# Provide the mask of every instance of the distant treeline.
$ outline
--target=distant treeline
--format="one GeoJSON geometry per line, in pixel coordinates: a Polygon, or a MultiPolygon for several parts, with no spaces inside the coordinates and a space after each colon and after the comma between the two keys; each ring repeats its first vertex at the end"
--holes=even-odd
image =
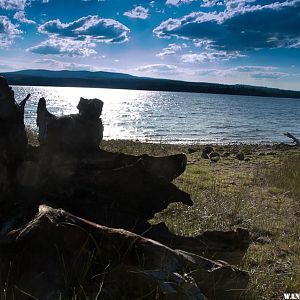
{"type": "Polygon", "coordinates": [[[100,88],[125,89],[161,91],[189,92],[194,93],[207,93],[222,94],[241,95],[288,98],[300,98],[300,91],[294,91],[245,85],[229,85],[212,83],[198,82],[189,82],[173,80],[136,77],[127,74],[103,72],[73,71],[58,71],[36,70],[25,70],[16,72],[2,73],[0,75],[5,76],[8,80],[9,84],[14,85],[43,86],[83,87],[100,88]]]}

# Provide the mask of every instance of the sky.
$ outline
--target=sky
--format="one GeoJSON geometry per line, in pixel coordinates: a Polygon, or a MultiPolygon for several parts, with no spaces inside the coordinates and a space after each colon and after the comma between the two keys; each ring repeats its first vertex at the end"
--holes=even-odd
{"type": "Polygon", "coordinates": [[[139,76],[231,84],[246,84],[300,90],[300,0],[158,0],[154,1],[136,0],[0,0],[0,72],[28,69],[111,71],[126,73],[139,76]]]}

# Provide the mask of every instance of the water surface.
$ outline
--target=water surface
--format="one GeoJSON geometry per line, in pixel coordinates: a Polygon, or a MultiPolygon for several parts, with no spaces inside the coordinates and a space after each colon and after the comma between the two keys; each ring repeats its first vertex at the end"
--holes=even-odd
{"type": "Polygon", "coordinates": [[[248,96],[184,93],[180,92],[164,92],[91,88],[57,87],[13,86],[18,102],[25,97],[28,92],[32,95],[26,107],[25,120],[26,125],[36,129],[36,112],[39,97],[45,97],[49,111],[59,116],[64,114],[77,113],[76,105],[81,97],[88,98],[98,98],[104,101],[102,117],[104,125],[104,139],[126,139],[162,142],[180,142],[187,143],[191,142],[210,143],[256,143],[261,142],[265,143],[287,141],[282,133],[289,131],[300,138],[300,99],[272,98],[248,96]]]}

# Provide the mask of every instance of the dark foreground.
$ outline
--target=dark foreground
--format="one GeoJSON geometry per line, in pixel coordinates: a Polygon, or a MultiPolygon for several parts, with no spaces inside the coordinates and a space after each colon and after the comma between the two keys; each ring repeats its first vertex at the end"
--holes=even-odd
{"type": "Polygon", "coordinates": [[[15,103],[14,94],[4,78],[0,78],[1,156],[1,189],[0,282],[4,299],[108,299],[236,299],[246,290],[250,275],[234,266],[240,263],[249,246],[250,238],[248,230],[241,228],[225,231],[206,231],[192,238],[175,234],[169,230],[165,223],[151,224],[150,220],[174,202],[189,206],[194,204],[189,194],[171,182],[186,170],[187,155],[179,154],[156,157],[145,154],[133,155],[99,149],[103,134],[103,126],[100,118],[103,102],[97,99],[80,99],[77,114],[57,118],[47,110],[45,98],[40,99],[37,112],[38,146],[28,145],[28,137],[24,127],[24,111],[29,95],[19,104],[15,103]]]}
{"type": "Polygon", "coordinates": [[[49,113],[44,99],[40,100],[38,111],[39,143],[33,146],[26,142],[33,137],[24,131],[23,112],[26,100],[17,106],[6,82],[2,81],[0,102],[1,136],[1,206],[0,269],[3,299],[122,299],[241,299],[268,299],[281,296],[282,291],[297,290],[299,258],[299,230],[297,214],[299,189],[299,153],[297,149],[280,145],[278,149],[261,148],[257,151],[246,145],[241,149],[216,147],[211,151],[200,149],[196,147],[144,144],[120,141],[102,142],[100,151],[98,145],[102,138],[101,103],[96,99],[81,99],[78,108],[80,114],[58,118],[49,113]]]}

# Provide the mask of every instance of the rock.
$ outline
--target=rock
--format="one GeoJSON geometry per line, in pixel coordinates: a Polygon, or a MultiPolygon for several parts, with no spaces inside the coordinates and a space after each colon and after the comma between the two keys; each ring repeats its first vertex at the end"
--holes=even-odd
{"type": "Polygon", "coordinates": [[[236,154],[235,158],[239,160],[244,160],[245,158],[245,156],[243,152],[240,152],[236,154]]]}
{"type": "Polygon", "coordinates": [[[243,153],[246,155],[252,155],[252,153],[251,149],[247,148],[243,150],[243,153]]]}
{"type": "Polygon", "coordinates": [[[255,241],[256,243],[264,245],[265,244],[269,244],[271,243],[271,239],[268,237],[260,236],[262,237],[258,237],[255,241]]]}
{"type": "Polygon", "coordinates": [[[210,160],[213,162],[218,162],[220,159],[220,154],[217,152],[211,152],[209,155],[210,160]]]}
{"type": "Polygon", "coordinates": [[[230,153],[228,152],[225,152],[221,155],[225,158],[230,156],[230,153]]]}
{"type": "Polygon", "coordinates": [[[198,150],[194,148],[188,148],[187,150],[189,154],[191,154],[197,152],[198,150]]]}
{"type": "Polygon", "coordinates": [[[6,299],[28,299],[28,295],[36,299],[48,299],[71,298],[74,290],[79,297],[81,289],[87,295],[97,295],[101,286],[100,295],[101,299],[134,299],[143,297],[148,294],[150,298],[203,300],[207,297],[215,299],[238,299],[241,293],[247,286],[249,278],[248,274],[228,264],[221,262],[215,262],[193,254],[178,250],[173,250],[159,243],[124,230],[107,228],[77,217],[59,209],[55,209],[45,206],[40,206],[39,212],[32,220],[21,228],[9,233],[6,237],[1,239],[0,254],[2,259],[0,263],[1,284],[6,286],[6,299]],[[9,282],[5,281],[9,277],[9,282]]]}
{"type": "Polygon", "coordinates": [[[214,151],[213,147],[211,146],[205,146],[202,151],[202,153],[210,154],[213,150],[214,151]]]}
{"type": "Polygon", "coordinates": [[[209,159],[209,155],[207,153],[203,152],[202,151],[201,157],[204,159],[209,159]]]}

